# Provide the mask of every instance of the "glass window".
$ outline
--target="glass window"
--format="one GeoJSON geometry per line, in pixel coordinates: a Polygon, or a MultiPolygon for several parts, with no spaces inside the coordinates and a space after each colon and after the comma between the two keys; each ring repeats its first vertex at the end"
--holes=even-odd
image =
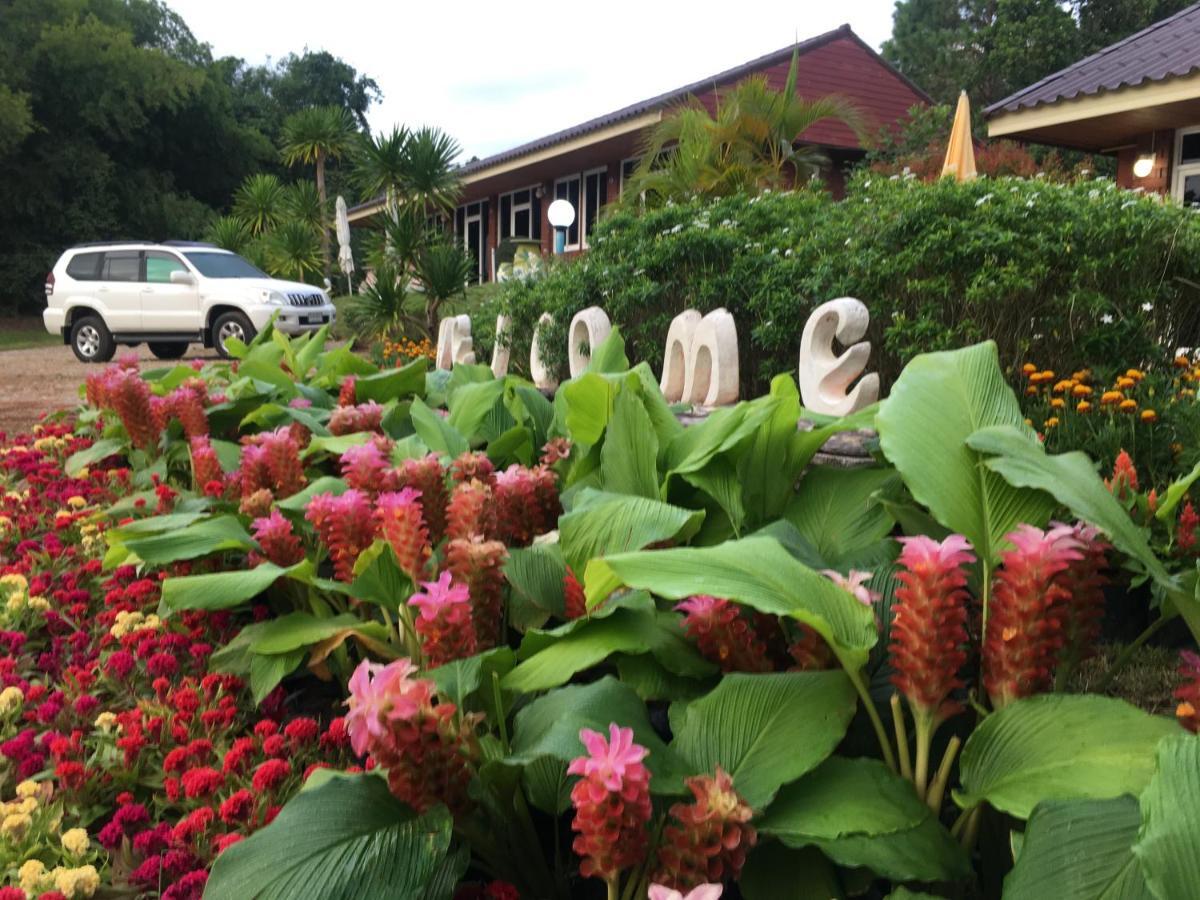
{"type": "Polygon", "coordinates": [[[1180,160],[1181,163],[1200,163],[1200,131],[1196,131],[1182,136],[1180,160]]]}
{"type": "Polygon", "coordinates": [[[541,229],[540,216],[540,201],[534,188],[527,188],[499,196],[499,239],[540,240],[541,229]]]}
{"type": "Polygon", "coordinates": [[[575,176],[570,178],[559,180],[555,185],[555,199],[564,199],[571,203],[576,212],[574,223],[567,229],[566,238],[566,246],[570,248],[578,248],[580,240],[580,176],[575,176]]]}
{"type": "Polygon", "coordinates": [[[511,221],[512,195],[506,194],[500,196],[499,203],[499,239],[503,240],[509,237],[511,233],[511,221]]]}
{"type": "Polygon", "coordinates": [[[607,203],[607,169],[586,174],[585,183],[583,217],[584,225],[583,234],[585,247],[598,216],[600,208],[607,203]]]}
{"type": "Polygon", "coordinates": [[[77,280],[96,280],[98,275],[104,254],[100,252],[94,252],[75,255],[68,264],[65,273],[70,277],[77,280]]]}
{"type": "Polygon", "coordinates": [[[229,252],[207,251],[194,251],[183,254],[204,277],[223,279],[250,278],[268,278],[266,274],[238,255],[229,252]]]}
{"type": "Polygon", "coordinates": [[[141,255],[139,251],[113,251],[105,254],[102,268],[101,279],[106,281],[125,282],[136,282],[140,281],[141,255]]]}
{"type": "Polygon", "coordinates": [[[1183,176],[1182,183],[1182,202],[1186,205],[1200,204],[1200,174],[1192,174],[1183,176]]]}
{"type": "Polygon", "coordinates": [[[177,257],[172,254],[159,251],[147,251],[146,258],[145,281],[152,283],[171,283],[171,273],[175,271],[188,271],[183,262],[177,257]]]}
{"type": "Polygon", "coordinates": [[[624,190],[625,186],[632,177],[640,161],[640,157],[623,160],[621,170],[621,189],[624,190]]]}

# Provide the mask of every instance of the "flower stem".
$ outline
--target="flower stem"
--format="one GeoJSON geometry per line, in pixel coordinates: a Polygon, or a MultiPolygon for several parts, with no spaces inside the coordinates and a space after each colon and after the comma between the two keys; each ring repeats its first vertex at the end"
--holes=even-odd
{"type": "Polygon", "coordinates": [[[934,728],[933,718],[929,711],[921,708],[914,708],[914,717],[916,756],[914,770],[914,783],[918,796],[924,799],[927,795],[930,751],[934,728]]]}
{"type": "Polygon", "coordinates": [[[491,673],[492,679],[493,696],[496,707],[496,711],[497,723],[503,748],[507,756],[510,749],[505,716],[505,711],[501,691],[499,674],[494,671],[491,673]]]}
{"type": "Polygon", "coordinates": [[[889,738],[862,676],[862,670],[851,671],[848,667],[844,667],[847,674],[859,695],[863,705],[875,731],[884,760],[893,772],[899,772],[895,757],[891,747],[889,738]]]}
{"type": "Polygon", "coordinates": [[[953,763],[961,744],[960,738],[956,735],[950,738],[948,744],[926,798],[927,803],[934,813],[938,813],[942,804],[953,763]]]}
{"type": "Polygon", "coordinates": [[[607,879],[606,878],[607,890],[607,900],[618,900],[618,885],[619,875],[614,875],[607,879]]]}
{"type": "Polygon", "coordinates": [[[893,693],[890,702],[899,760],[900,774],[905,778],[911,781],[913,777],[913,771],[906,724],[899,694],[893,693]]]}

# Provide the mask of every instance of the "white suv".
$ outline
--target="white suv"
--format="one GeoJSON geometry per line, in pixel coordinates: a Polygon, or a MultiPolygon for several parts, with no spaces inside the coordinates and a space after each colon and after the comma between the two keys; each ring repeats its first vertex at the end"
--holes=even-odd
{"type": "Polygon", "coordinates": [[[336,311],[325,291],[303,283],[273,279],[236,254],[208,244],[190,242],[82,244],[65,251],[46,280],[47,307],[42,318],[48,331],[61,334],[82,362],[105,362],[113,357],[117,343],[135,346],[144,341],[159,359],[178,359],[191,343],[202,343],[228,358],[225,342],[232,337],[248,343],[276,313],[275,328],[290,335],[313,330],[335,321],[336,311]]]}

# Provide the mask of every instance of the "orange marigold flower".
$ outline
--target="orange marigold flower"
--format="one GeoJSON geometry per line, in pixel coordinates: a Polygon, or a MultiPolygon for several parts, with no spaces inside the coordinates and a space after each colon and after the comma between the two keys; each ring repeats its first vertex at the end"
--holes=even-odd
{"type": "Polygon", "coordinates": [[[1043,370],[1040,374],[1040,379],[1043,381],[1053,381],[1055,377],[1055,372],[1052,370],[1043,370]]]}
{"type": "Polygon", "coordinates": [[[1025,392],[1027,396],[1036,396],[1038,393],[1038,389],[1032,385],[1027,387],[1025,392]]]}
{"type": "Polygon", "coordinates": [[[1120,391],[1110,390],[1103,393],[1100,401],[1102,405],[1111,405],[1119,403],[1125,398],[1120,391]]]}
{"type": "Polygon", "coordinates": [[[1186,369],[1190,367],[1190,361],[1187,356],[1181,354],[1175,357],[1174,362],[1175,367],[1183,369],[1186,369]]]}
{"type": "Polygon", "coordinates": [[[1085,382],[1090,381],[1092,374],[1091,370],[1086,368],[1072,373],[1072,379],[1078,382],[1085,382]]]}
{"type": "Polygon", "coordinates": [[[1135,368],[1131,368],[1126,371],[1125,376],[1136,381],[1141,381],[1145,376],[1144,372],[1135,368]]]}
{"type": "Polygon", "coordinates": [[[1055,393],[1063,393],[1072,390],[1075,385],[1075,381],[1068,379],[1058,381],[1054,386],[1052,391],[1055,393]]]}
{"type": "Polygon", "coordinates": [[[1133,377],[1123,376],[1116,379],[1116,387],[1125,390],[1132,388],[1136,385],[1136,381],[1133,377]]]}
{"type": "Polygon", "coordinates": [[[1145,423],[1153,423],[1158,420],[1158,416],[1155,410],[1151,409],[1144,409],[1140,415],[1140,420],[1145,423]]]}
{"type": "Polygon", "coordinates": [[[1061,398],[1055,398],[1051,400],[1051,406],[1056,409],[1063,409],[1065,406],[1065,401],[1061,398]]]}
{"type": "Polygon", "coordinates": [[[1137,408],[1137,402],[1132,399],[1126,399],[1120,402],[1118,409],[1122,412],[1133,413],[1137,408]]]}
{"type": "Polygon", "coordinates": [[[1048,429],[1056,427],[1059,425],[1059,417],[1053,416],[1045,420],[1044,427],[1048,429]]]}
{"type": "Polygon", "coordinates": [[[1092,388],[1084,384],[1076,384],[1072,389],[1072,395],[1076,397],[1083,397],[1090,396],[1093,392],[1092,388]]]}
{"type": "Polygon", "coordinates": [[[1029,375],[1035,373],[1039,371],[1036,365],[1027,362],[1023,365],[1022,370],[1023,374],[1029,375]]]}
{"type": "Polygon", "coordinates": [[[1085,400],[1078,402],[1076,408],[1077,412],[1081,413],[1085,413],[1089,412],[1092,408],[1092,404],[1085,400]]]}

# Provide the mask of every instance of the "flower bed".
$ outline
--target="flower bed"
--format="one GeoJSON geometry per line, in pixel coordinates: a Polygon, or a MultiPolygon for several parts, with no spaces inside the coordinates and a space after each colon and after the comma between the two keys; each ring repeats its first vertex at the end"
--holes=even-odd
{"type": "Polygon", "coordinates": [[[386,897],[772,897],[800,877],[835,896],[864,889],[949,895],[1004,878],[1006,893],[1058,890],[1082,877],[1134,878],[1151,897],[1178,897],[1196,857],[1172,842],[1200,840],[1199,804],[1173,802],[1200,761],[1200,660],[1185,651],[1176,718],[1153,716],[1119,700],[1065,691],[1079,665],[1096,651],[1108,593],[1139,581],[1153,586],[1152,632],[1178,620],[1200,631],[1189,475],[1150,500],[1123,467],[1105,484],[1082,455],[1051,455],[1027,427],[990,344],[917,358],[882,406],[800,433],[796,385],[780,377],[767,395],[682,427],[644,365],[630,369],[614,351],[548,400],[519,378],[494,379],[483,365],[426,373],[424,360],[385,370],[313,338],[288,340],[267,330],[237,362],[139,373],[120,364],[90,374],[82,408],[0,445],[0,689],[0,900],[117,894],[172,897],[337,896],[386,897]],[[875,466],[846,472],[808,465],[829,435],[873,422],[881,438],[875,466]],[[1014,861],[1007,830],[1024,834],[1014,861]],[[1089,834],[1083,850],[1062,834],[1089,834]]]}

